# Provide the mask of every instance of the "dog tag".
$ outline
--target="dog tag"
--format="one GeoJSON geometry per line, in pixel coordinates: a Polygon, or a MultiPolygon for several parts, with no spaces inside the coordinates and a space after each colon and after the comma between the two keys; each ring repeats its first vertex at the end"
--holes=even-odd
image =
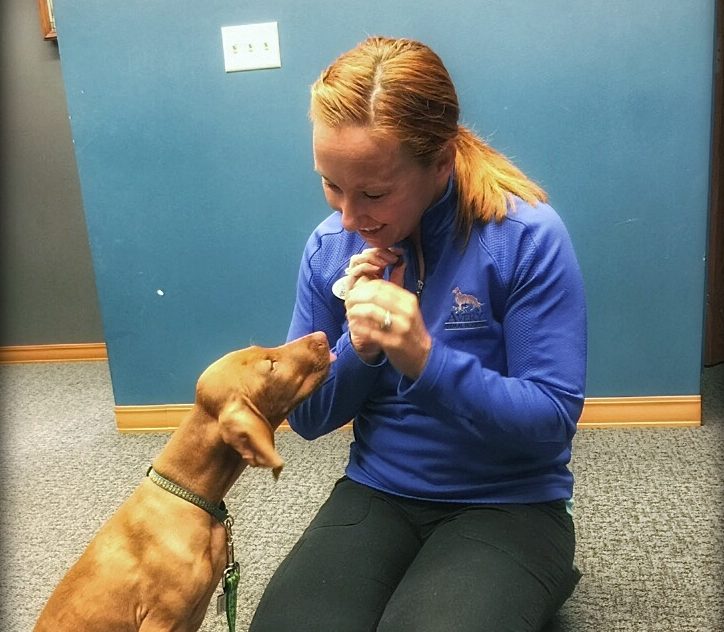
{"type": "Polygon", "coordinates": [[[226,593],[222,593],[217,595],[216,610],[216,615],[221,615],[226,613],[226,608],[227,604],[226,593]]]}
{"type": "Polygon", "coordinates": [[[346,276],[340,278],[333,284],[332,289],[332,293],[338,298],[344,300],[346,295],[347,289],[348,278],[346,276]]]}

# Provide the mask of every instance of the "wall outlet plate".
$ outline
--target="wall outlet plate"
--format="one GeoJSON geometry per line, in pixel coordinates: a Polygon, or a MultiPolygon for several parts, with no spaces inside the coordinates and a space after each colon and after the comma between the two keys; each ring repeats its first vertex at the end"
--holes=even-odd
{"type": "Polygon", "coordinates": [[[273,68],[281,67],[280,53],[277,22],[262,23],[222,27],[221,29],[225,68],[225,72],[231,72],[273,68]]]}

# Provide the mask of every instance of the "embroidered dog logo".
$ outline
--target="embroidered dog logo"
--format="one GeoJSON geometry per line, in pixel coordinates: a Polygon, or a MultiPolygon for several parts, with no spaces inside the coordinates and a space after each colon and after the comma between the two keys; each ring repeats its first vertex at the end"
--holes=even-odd
{"type": "Polygon", "coordinates": [[[482,307],[482,305],[475,296],[462,293],[459,287],[455,287],[452,291],[456,305],[455,309],[459,312],[469,308],[473,309],[482,307]]]}
{"type": "Polygon", "coordinates": [[[445,323],[445,329],[469,329],[482,328],[487,326],[487,320],[484,315],[484,305],[472,294],[463,293],[459,287],[455,287],[452,291],[453,299],[453,305],[451,311],[449,320],[445,323]]]}

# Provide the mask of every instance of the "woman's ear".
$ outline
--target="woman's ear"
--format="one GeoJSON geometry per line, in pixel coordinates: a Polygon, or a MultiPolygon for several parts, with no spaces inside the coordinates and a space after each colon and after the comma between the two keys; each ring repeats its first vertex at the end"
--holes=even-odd
{"type": "Polygon", "coordinates": [[[450,176],[454,168],[456,155],[456,149],[454,141],[450,140],[445,145],[439,155],[435,165],[436,167],[437,173],[441,178],[444,177],[446,181],[450,176]]]}

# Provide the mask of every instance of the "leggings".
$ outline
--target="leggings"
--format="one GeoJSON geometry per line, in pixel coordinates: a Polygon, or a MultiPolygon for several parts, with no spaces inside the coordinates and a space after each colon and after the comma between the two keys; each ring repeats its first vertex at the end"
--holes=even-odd
{"type": "Polygon", "coordinates": [[[394,496],[360,485],[345,477],[339,480],[327,501],[270,580],[251,623],[250,632],[520,632],[540,630],[573,591],[580,576],[573,563],[575,540],[573,523],[563,501],[536,504],[468,505],[421,501],[394,496]]]}

